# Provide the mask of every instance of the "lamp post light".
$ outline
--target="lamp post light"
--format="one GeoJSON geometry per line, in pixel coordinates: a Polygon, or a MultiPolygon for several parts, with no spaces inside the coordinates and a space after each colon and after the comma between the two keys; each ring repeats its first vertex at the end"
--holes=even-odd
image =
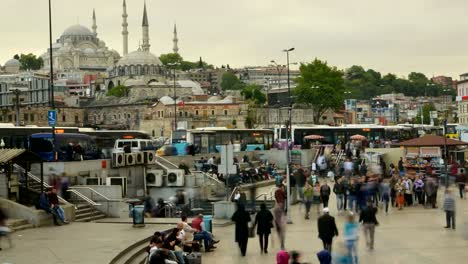
{"type": "Polygon", "coordinates": [[[172,63],[168,63],[168,65],[173,67],[173,91],[174,109],[174,122],[173,131],[175,132],[177,129],[177,105],[176,98],[177,100],[176,87],[176,66],[180,65],[180,63],[179,62],[176,62],[172,63]]]}
{"type": "Polygon", "coordinates": [[[427,97],[427,87],[433,87],[437,84],[433,83],[426,83],[425,88],[425,92],[424,96],[427,97]]]}
{"type": "MultiPolygon", "coordinates": [[[[348,98],[348,97],[351,93],[351,91],[346,91],[344,92],[345,98],[345,112],[347,117],[348,109],[347,111],[348,100],[347,102],[348,98]]],[[[345,118],[345,123],[347,123],[346,120],[347,119],[345,116],[344,120],[345,118]]]]}
{"type": "MultiPolygon", "coordinates": [[[[49,21],[49,57],[50,63],[49,61],[50,73],[50,86],[49,90],[50,96],[50,106],[52,110],[55,110],[54,89],[54,85],[53,64],[53,59],[52,38],[52,13],[51,0],[48,1],[49,21]]],[[[52,143],[55,161],[57,158],[57,154],[55,150],[56,136],[55,130],[55,126],[52,126],[52,143]]],[[[42,172],[41,175],[41,194],[43,191],[43,181],[42,172]]]]}
{"type": "Polygon", "coordinates": [[[20,126],[21,124],[20,119],[20,94],[28,89],[25,87],[13,87],[8,90],[13,93],[15,97],[15,103],[16,121],[16,126],[20,126]]]}
{"type": "Polygon", "coordinates": [[[290,139],[292,135],[291,136],[292,130],[292,103],[290,83],[289,52],[296,50],[293,46],[292,48],[285,49],[282,51],[286,53],[287,65],[286,63],[287,69],[287,76],[288,98],[288,121],[286,129],[287,141],[286,161],[287,165],[286,167],[287,181],[287,223],[292,225],[291,210],[291,194],[290,177],[291,155],[290,150],[291,152],[292,143],[290,139]]]}
{"type": "Polygon", "coordinates": [[[449,159],[448,157],[447,138],[447,133],[448,113],[448,108],[447,97],[446,93],[450,91],[450,89],[448,88],[443,89],[443,90],[445,105],[445,112],[444,129],[444,153],[445,157],[444,166],[446,177],[445,182],[445,186],[447,190],[449,182],[448,173],[448,163],[449,159]]]}

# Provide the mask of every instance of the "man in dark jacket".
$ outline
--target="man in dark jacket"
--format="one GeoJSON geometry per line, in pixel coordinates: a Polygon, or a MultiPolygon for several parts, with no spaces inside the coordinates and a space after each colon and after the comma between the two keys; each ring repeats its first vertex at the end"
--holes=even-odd
{"type": "Polygon", "coordinates": [[[466,180],[466,176],[464,172],[463,172],[459,174],[458,174],[456,178],[456,183],[457,183],[459,188],[459,192],[460,198],[464,199],[465,190],[466,180]]]}
{"type": "Polygon", "coordinates": [[[360,215],[359,222],[363,224],[364,233],[366,241],[366,243],[369,249],[373,250],[374,248],[374,242],[375,226],[379,224],[376,218],[377,208],[374,207],[372,201],[368,199],[367,203],[367,207],[362,210],[360,215]]]}
{"type": "Polygon", "coordinates": [[[343,183],[344,177],[340,177],[342,178],[337,179],[333,188],[333,192],[335,193],[337,202],[337,208],[338,212],[339,212],[346,208],[343,207],[345,190],[345,187],[343,183]]]}
{"type": "Polygon", "coordinates": [[[329,215],[329,208],[325,207],[324,209],[323,207],[323,214],[322,216],[318,218],[318,228],[319,238],[322,240],[324,248],[330,252],[331,252],[332,246],[332,241],[334,236],[338,236],[338,230],[335,222],[335,218],[329,215]]]}

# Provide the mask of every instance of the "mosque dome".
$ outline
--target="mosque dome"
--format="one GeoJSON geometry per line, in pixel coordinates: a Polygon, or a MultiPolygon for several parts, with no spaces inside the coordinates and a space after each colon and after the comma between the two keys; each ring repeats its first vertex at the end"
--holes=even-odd
{"type": "Polygon", "coordinates": [[[120,59],[117,64],[118,66],[135,65],[162,65],[162,64],[158,57],[153,54],[152,53],[143,51],[139,49],[139,50],[129,53],[120,59]]]}
{"type": "Polygon", "coordinates": [[[86,54],[91,55],[95,53],[95,51],[91,48],[86,48],[82,51],[86,54]]]}
{"type": "Polygon", "coordinates": [[[14,59],[12,59],[8,60],[5,64],[4,67],[20,67],[21,65],[21,64],[18,60],[14,59]]]}
{"type": "Polygon", "coordinates": [[[208,102],[215,102],[221,100],[221,97],[217,96],[212,96],[208,98],[207,101],[208,102]]]}
{"type": "Polygon", "coordinates": [[[168,96],[164,96],[159,99],[159,100],[162,104],[167,105],[169,105],[174,104],[174,100],[170,97],[168,96]]]}
{"type": "Polygon", "coordinates": [[[72,26],[71,26],[66,29],[65,30],[62,35],[62,37],[67,36],[94,36],[94,35],[91,30],[84,26],[77,24],[72,26]]]}
{"type": "Polygon", "coordinates": [[[18,73],[20,69],[21,65],[21,64],[18,60],[14,59],[10,59],[5,63],[4,68],[7,73],[18,73]]]}

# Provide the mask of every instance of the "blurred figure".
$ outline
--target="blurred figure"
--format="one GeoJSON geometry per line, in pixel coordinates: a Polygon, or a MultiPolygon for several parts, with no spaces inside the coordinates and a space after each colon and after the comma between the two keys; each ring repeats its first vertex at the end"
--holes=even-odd
{"type": "Polygon", "coordinates": [[[277,254],[276,256],[277,264],[287,264],[289,263],[289,259],[290,257],[288,252],[283,249],[281,249],[277,254]]]}
{"type": "Polygon", "coordinates": [[[405,177],[404,183],[405,185],[405,190],[404,197],[406,205],[407,206],[412,206],[413,204],[413,184],[410,178],[409,177],[405,177]]]}
{"type": "Polygon", "coordinates": [[[305,218],[306,220],[309,219],[309,215],[311,206],[313,202],[314,196],[314,191],[313,187],[307,181],[304,190],[304,194],[305,212],[305,218]]]}
{"type": "Polygon", "coordinates": [[[360,215],[359,222],[363,224],[364,235],[366,240],[366,243],[369,249],[372,250],[374,249],[374,243],[375,227],[379,224],[376,218],[377,208],[374,207],[372,201],[369,200],[367,203],[367,207],[362,211],[360,215]]]}
{"type": "Polygon", "coordinates": [[[445,195],[444,201],[443,208],[446,214],[446,224],[445,228],[450,228],[455,229],[455,200],[450,189],[447,189],[445,195]]]}
{"type": "Polygon", "coordinates": [[[329,215],[329,208],[325,208],[321,211],[323,211],[323,215],[318,218],[318,237],[322,240],[324,249],[329,250],[327,251],[331,252],[332,246],[333,237],[338,235],[338,230],[336,225],[335,218],[329,215]]]}
{"type": "Polygon", "coordinates": [[[425,185],[426,199],[426,207],[431,206],[433,207],[431,208],[437,208],[436,206],[437,188],[435,181],[432,177],[428,177],[428,178],[425,185]]]}
{"type": "Polygon", "coordinates": [[[385,207],[385,211],[388,215],[388,210],[390,199],[391,194],[390,185],[388,179],[384,179],[380,185],[381,200],[385,207]]]}
{"type": "Polygon", "coordinates": [[[285,248],[285,234],[286,220],[284,208],[284,204],[281,204],[283,205],[277,203],[273,211],[274,215],[274,218],[275,228],[280,241],[280,248],[283,249],[285,248]]]}
{"type": "MultiPolygon", "coordinates": [[[[9,244],[9,247],[12,248],[13,246],[12,241],[10,235],[11,230],[7,226],[7,220],[8,218],[6,213],[0,207],[0,242],[3,237],[4,237],[8,240],[9,244]]],[[[1,250],[2,250],[1,246],[0,249],[1,250]]]]}
{"type": "Polygon", "coordinates": [[[320,213],[320,206],[321,202],[320,191],[321,187],[319,182],[316,182],[314,187],[313,188],[313,203],[316,208],[317,212],[317,215],[321,214],[320,213]]]}
{"type": "Polygon", "coordinates": [[[405,170],[404,166],[403,157],[400,157],[400,160],[398,162],[398,170],[400,177],[403,177],[405,174],[405,170]]]}
{"type": "Polygon", "coordinates": [[[320,263],[321,264],[331,264],[332,262],[332,257],[329,251],[325,249],[323,250],[322,250],[317,253],[317,257],[320,263]]]}
{"type": "Polygon", "coordinates": [[[466,176],[464,172],[463,172],[459,174],[458,173],[456,180],[456,182],[459,188],[459,194],[461,199],[466,199],[465,194],[466,176]]]}
{"type": "Polygon", "coordinates": [[[301,254],[297,251],[292,251],[291,256],[291,262],[289,263],[294,264],[301,264],[300,260],[301,256],[301,254]]]}
{"type": "Polygon", "coordinates": [[[251,220],[250,215],[245,209],[245,207],[241,204],[239,204],[237,210],[233,215],[231,219],[235,224],[235,240],[238,244],[241,252],[242,257],[246,255],[246,253],[249,235],[249,229],[248,224],[251,220]]]}
{"type": "Polygon", "coordinates": [[[271,232],[271,228],[273,227],[273,217],[272,213],[268,210],[267,209],[265,203],[260,204],[260,210],[256,215],[254,225],[254,229],[256,225],[257,227],[257,234],[259,237],[259,241],[261,253],[263,253],[267,254],[268,252],[268,242],[269,236],[271,232]]]}
{"type": "Polygon", "coordinates": [[[347,249],[349,262],[351,264],[357,264],[358,262],[357,247],[358,233],[359,227],[358,223],[356,223],[354,215],[351,211],[348,215],[347,220],[345,223],[344,228],[344,237],[345,245],[347,249]]]}

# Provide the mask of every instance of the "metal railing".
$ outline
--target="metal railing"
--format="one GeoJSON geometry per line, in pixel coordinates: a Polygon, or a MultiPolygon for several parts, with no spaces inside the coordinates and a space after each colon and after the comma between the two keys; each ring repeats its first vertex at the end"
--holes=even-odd
{"type": "MultiPolygon", "coordinates": [[[[41,183],[41,179],[30,172],[28,171],[26,175],[27,177],[40,184],[41,183]]],[[[18,170],[24,173],[27,171],[24,168],[17,164],[13,164],[13,167],[18,170]]],[[[63,197],[58,196],[59,201],[65,204],[68,204],[69,202],[62,198],[63,197]]],[[[50,188],[52,188],[53,187],[45,182],[43,182],[43,187],[47,189],[50,188]]],[[[29,186],[25,186],[28,188],[29,188],[29,186]]]]}
{"type": "Polygon", "coordinates": [[[114,202],[122,202],[122,199],[115,199],[109,198],[103,194],[97,191],[90,187],[86,186],[72,186],[68,191],[73,190],[73,193],[77,194],[78,193],[81,195],[80,198],[83,196],[85,197],[94,203],[96,204],[93,204],[89,203],[90,205],[95,206],[99,206],[103,205],[95,202],[93,201],[97,200],[97,202],[105,202],[107,206],[106,209],[106,214],[109,215],[109,207],[110,209],[109,203],[114,202]],[[91,198],[80,192],[79,190],[87,190],[91,192],[91,198]],[[94,194],[102,198],[104,200],[100,200],[94,199],[94,194]]]}
{"type": "Polygon", "coordinates": [[[102,204],[95,202],[83,194],[76,190],[72,189],[69,189],[66,191],[74,194],[86,202],[90,205],[95,206],[99,206],[102,204]]]}
{"type": "Polygon", "coordinates": [[[168,160],[159,156],[156,156],[156,160],[159,164],[161,166],[166,169],[178,169],[179,167],[175,164],[168,160]],[[172,168],[170,168],[166,165],[170,165],[174,167],[172,168]],[[163,164],[164,163],[166,164],[163,164]]]}
{"type": "Polygon", "coordinates": [[[233,189],[233,190],[228,198],[228,201],[232,201],[234,196],[237,191],[239,187],[240,186],[235,186],[233,189]]]}

